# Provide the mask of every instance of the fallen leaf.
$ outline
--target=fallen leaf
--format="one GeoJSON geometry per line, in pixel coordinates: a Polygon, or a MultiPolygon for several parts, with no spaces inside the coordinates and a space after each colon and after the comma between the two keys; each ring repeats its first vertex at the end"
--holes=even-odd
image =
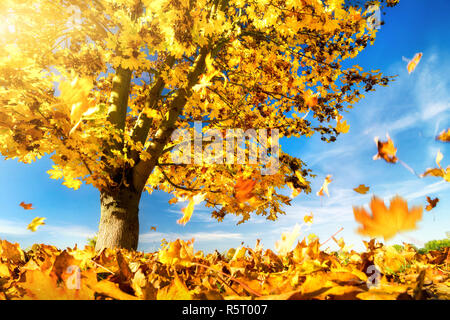
{"type": "Polygon", "coordinates": [[[175,275],[174,280],[167,286],[158,291],[157,296],[157,300],[192,300],[192,296],[189,290],[185,284],[185,283],[181,281],[177,275],[175,275]]]}

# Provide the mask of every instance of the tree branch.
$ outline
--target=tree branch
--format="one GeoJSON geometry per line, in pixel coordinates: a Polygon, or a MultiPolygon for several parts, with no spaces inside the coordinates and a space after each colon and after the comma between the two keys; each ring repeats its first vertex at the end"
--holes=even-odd
{"type": "Polygon", "coordinates": [[[205,59],[210,50],[206,47],[201,48],[192,71],[187,75],[188,83],[186,88],[179,88],[169,106],[169,111],[168,118],[162,122],[154,137],[150,142],[147,152],[151,155],[151,158],[145,161],[139,161],[135,166],[132,173],[133,177],[133,182],[135,189],[139,191],[143,189],[149,176],[158,162],[158,159],[162,153],[173,132],[176,128],[175,124],[178,118],[181,114],[189,96],[192,96],[192,87],[198,83],[200,75],[205,71],[205,59]]]}

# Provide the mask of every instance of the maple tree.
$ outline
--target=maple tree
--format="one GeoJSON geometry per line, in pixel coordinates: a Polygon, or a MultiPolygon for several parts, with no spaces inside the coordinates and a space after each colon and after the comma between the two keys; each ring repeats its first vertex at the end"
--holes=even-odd
{"type": "MultiPolygon", "coordinates": [[[[387,85],[390,79],[376,70],[365,72],[358,66],[345,66],[344,62],[354,57],[375,39],[377,30],[369,27],[367,6],[346,4],[343,0],[228,0],[38,0],[8,0],[0,2],[0,16],[4,26],[0,38],[0,153],[7,158],[30,163],[48,154],[55,165],[49,172],[52,179],[63,179],[66,187],[77,189],[85,182],[100,190],[101,212],[97,249],[108,247],[137,248],[139,231],[138,209],[142,191],[162,190],[174,195],[173,203],[181,199],[191,199],[181,223],[187,223],[198,198],[214,209],[212,216],[220,221],[229,213],[241,216],[241,222],[248,220],[252,211],[274,221],[291,199],[277,192],[278,188],[288,185],[296,196],[301,191],[309,193],[311,172],[303,161],[280,150],[280,168],[272,175],[262,175],[258,164],[207,163],[191,165],[172,163],[170,153],[178,144],[170,139],[177,128],[193,132],[193,121],[202,121],[202,130],[216,129],[224,133],[228,128],[247,129],[279,129],[279,138],[321,135],[324,141],[333,142],[339,134],[350,130],[342,113],[364,97],[362,91],[372,91],[376,85],[387,85]],[[244,193],[235,192],[239,181],[255,181],[243,186],[244,193]]],[[[381,5],[394,6],[398,1],[380,1],[381,5]]]]}

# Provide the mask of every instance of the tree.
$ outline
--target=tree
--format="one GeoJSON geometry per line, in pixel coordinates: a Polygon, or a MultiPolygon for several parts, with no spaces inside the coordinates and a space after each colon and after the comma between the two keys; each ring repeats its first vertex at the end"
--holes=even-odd
{"type": "MultiPolygon", "coordinates": [[[[49,153],[54,164],[49,173],[52,179],[62,179],[67,187],[77,189],[85,182],[100,190],[101,216],[96,248],[113,247],[137,249],[139,229],[138,210],[142,191],[164,190],[174,195],[172,203],[182,199],[190,199],[183,222],[188,221],[194,204],[203,200],[214,210],[212,216],[220,221],[228,214],[236,214],[246,221],[252,212],[276,220],[291,199],[279,193],[278,189],[287,185],[297,192],[310,192],[309,178],[314,176],[302,161],[277,148],[277,139],[321,134],[323,141],[332,142],[346,127],[341,115],[363,97],[362,91],[372,91],[376,85],[387,85],[390,79],[377,71],[365,72],[358,66],[345,67],[344,63],[374,41],[377,30],[368,21],[373,18],[373,6],[344,4],[344,0],[257,0],[253,1],[231,0],[5,0],[0,5],[2,27],[0,53],[0,153],[28,164],[49,153]],[[230,163],[213,158],[225,147],[217,143],[228,129],[267,129],[267,135],[254,135],[226,153],[242,152],[250,161],[253,146],[266,146],[268,162],[230,163]],[[174,153],[184,156],[192,147],[203,156],[203,162],[183,163],[173,161],[174,153]],[[199,131],[216,130],[201,143],[196,137],[194,127],[199,131]],[[280,166],[268,174],[260,170],[272,165],[276,159],[280,166]],[[193,135],[194,139],[183,140],[179,128],[193,135]],[[242,195],[239,190],[244,185],[246,190],[242,195]]],[[[387,1],[389,7],[396,1],[387,1]]]]}

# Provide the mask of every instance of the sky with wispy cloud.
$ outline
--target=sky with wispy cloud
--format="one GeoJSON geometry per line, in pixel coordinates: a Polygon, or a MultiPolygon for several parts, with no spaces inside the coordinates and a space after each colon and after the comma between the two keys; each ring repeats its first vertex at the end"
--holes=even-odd
{"type": "MultiPolygon", "coordinates": [[[[314,212],[314,225],[302,227],[302,237],[313,233],[324,240],[341,228],[339,236],[356,249],[362,249],[362,240],[368,240],[355,233],[358,225],[354,220],[352,207],[367,205],[374,194],[387,201],[397,194],[407,199],[410,205],[426,205],[425,196],[439,197],[440,201],[435,209],[424,213],[417,230],[399,235],[387,243],[409,242],[421,246],[428,240],[445,238],[445,232],[450,231],[450,184],[433,177],[421,179],[411,173],[407,166],[418,174],[435,165],[438,149],[444,154],[443,167],[450,164],[450,145],[434,140],[437,134],[450,126],[450,39],[448,35],[450,4],[448,0],[425,1],[421,0],[401,0],[397,7],[388,10],[374,46],[369,47],[351,62],[368,70],[381,69],[385,75],[399,75],[388,87],[378,87],[344,116],[351,127],[349,133],[339,136],[338,141],[330,144],[320,141],[320,137],[282,140],[282,148],[305,161],[318,177],[312,183],[312,194],[302,194],[293,200],[291,206],[285,207],[286,214],[274,223],[257,216],[238,226],[236,217],[228,216],[220,223],[210,217],[210,210],[200,204],[196,206],[192,220],[184,227],[175,222],[182,216],[181,208],[188,203],[168,204],[170,196],[161,192],[143,195],[140,207],[140,250],[151,251],[159,249],[162,237],[167,240],[195,238],[194,247],[205,251],[224,250],[244,243],[253,246],[258,238],[266,248],[272,248],[283,232],[291,230],[296,223],[302,224],[304,215],[314,212]],[[386,163],[382,160],[371,160],[377,152],[374,137],[384,140],[388,132],[398,150],[397,156],[406,165],[386,163]],[[409,75],[403,57],[410,59],[418,52],[423,52],[423,58],[414,72],[409,75]],[[329,187],[330,197],[317,197],[316,193],[329,173],[333,180],[329,187]],[[360,183],[371,187],[369,194],[361,195],[353,191],[360,183]],[[157,231],[151,231],[151,226],[156,226],[157,231]]],[[[95,234],[98,226],[100,207],[98,191],[89,185],[75,191],[63,187],[60,181],[51,180],[46,173],[52,166],[47,156],[32,165],[21,164],[14,160],[0,160],[0,238],[19,243],[25,248],[35,243],[52,244],[61,248],[84,245],[87,238],[95,234]],[[46,217],[46,224],[33,233],[25,228],[35,216],[46,217]],[[25,211],[18,205],[22,201],[33,204],[36,209],[25,211]]],[[[330,241],[330,248],[336,248],[330,241]]]]}

